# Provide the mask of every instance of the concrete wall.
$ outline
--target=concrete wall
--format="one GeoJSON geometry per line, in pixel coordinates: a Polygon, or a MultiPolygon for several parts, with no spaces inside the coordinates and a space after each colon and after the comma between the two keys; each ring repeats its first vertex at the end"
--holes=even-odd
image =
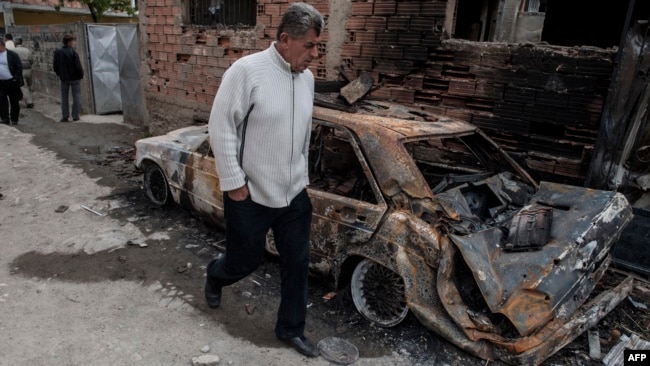
{"type": "MultiPolygon", "coordinates": [[[[341,64],[348,76],[355,77],[362,72],[371,72],[377,88],[370,97],[413,104],[474,123],[482,127],[536,172],[553,174],[561,178],[584,178],[600,119],[602,106],[613,67],[615,51],[589,48],[570,48],[483,42],[445,41],[445,27],[454,13],[446,0],[404,1],[307,0],[327,17],[327,29],[322,36],[321,58],[310,67],[317,79],[336,80],[341,64]]],[[[267,48],[275,37],[280,18],[290,3],[286,0],[257,0],[257,25],[254,29],[238,30],[217,29],[188,25],[184,16],[186,11],[181,0],[146,0],[139,5],[145,51],[143,76],[152,134],[160,134],[179,127],[207,121],[211,104],[224,72],[237,58],[267,48]]],[[[509,16],[501,21],[510,25],[501,29],[512,29],[516,23],[513,1],[504,1],[509,16]]],[[[504,30],[503,37],[513,36],[504,30]]]]}
{"type": "Polygon", "coordinates": [[[82,113],[92,113],[92,98],[90,78],[88,75],[89,69],[86,41],[85,24],[80,23],[37,26],[20,26],[8,27],[7,31],[12,33],[14,37],[22,37],[24,45],[33,51],[34,62],[32,74],[34,91],[46,94],[60,100],[60,93],[59,80],[52,68],[54,51],[62,45],[62,39],[65,34],[72,34],[76,39],[76,50],[80,57],[85,74],[81,84],[81,95],[82,113]]]}

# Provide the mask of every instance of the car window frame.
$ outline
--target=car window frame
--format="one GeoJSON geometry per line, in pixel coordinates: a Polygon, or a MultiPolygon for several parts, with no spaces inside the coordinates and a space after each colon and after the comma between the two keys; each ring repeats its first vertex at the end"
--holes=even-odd
{"type": "Polygon", "coordinates": [[[320,124],[335,129],[344,133],[348,140],[358,160],[371,188],[377,202],[375,203],[361,200],[314,188],[308,185],[308,189],[329,195],[341,197],[365,204],[370,205],[375,205],[386,209],[388,206],[375,177],[371,167],[367,160],[358,140],[355,134],[351,130],[346,127],[317,118],[312,118],[312,124],[320,124]]]}

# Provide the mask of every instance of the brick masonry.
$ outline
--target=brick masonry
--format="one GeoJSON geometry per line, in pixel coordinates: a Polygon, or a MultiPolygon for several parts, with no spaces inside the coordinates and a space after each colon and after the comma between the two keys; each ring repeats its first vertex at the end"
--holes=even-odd
{"type": "MultiPolygon", "coordinates": [[[[324,32],[322,54],[339,56],[347,76],[356,77],[362,72],[370,72],[377,85],[370,97],[419,106],[424,109],[464,120],[478,125],[539,176],[582,180],[587,172],[614,63],[615,51],[601,49],[469,42],[458,40],[444,40],[442,27],[447,13],[447,1],[351,1],[349,16],[330,24],[329,10],[335,0],[306,1],[325,14],[328,29],[345,30],[345,42],[335,51],[328,42],[328,32],[324,32]]],[[[289,4],[287,0],[257,0],[257,27],[246,29],[221,29],[189,25],[182,0],[149,0],[140,4],[140,18],[145,46],[145,72],[143,76],[152,133],[158,134],[180,127],[207,121],[211,104],[225,70],[240,57],[267,48],[275,37],[281,15],[289,4]]],[[[309,67],[318,80],[337,74],[326,68],[325,56],[309,67]]]]}

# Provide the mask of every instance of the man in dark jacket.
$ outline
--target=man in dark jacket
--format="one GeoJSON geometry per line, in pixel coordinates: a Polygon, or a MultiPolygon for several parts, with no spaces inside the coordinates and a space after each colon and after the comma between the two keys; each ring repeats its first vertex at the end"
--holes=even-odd
{"type": "Polygon", "coordinates": [[[81,109],[80,100],[80,81],[84,75],[79,56],[74,49],[75,43],[75,39],[72,35],[66,34],[63,38],[63,46],[54,51],[53,70],[60,79],[61,99],[62,115],[61,122],[69,122],[69,91],[72,90],[72,115],[73,121],[78,121],[81,109]]]}
{"type": "Polygon", "coordinates": [[[4,40],[0,40],[0,119],[2,123],[9,124],[18,124],[20,109],[19,101],[21,97],[21,92],[20,87],[24,85],[22,74],[22,63],[19,56],[15,52],[6,49],[4,40]]]}

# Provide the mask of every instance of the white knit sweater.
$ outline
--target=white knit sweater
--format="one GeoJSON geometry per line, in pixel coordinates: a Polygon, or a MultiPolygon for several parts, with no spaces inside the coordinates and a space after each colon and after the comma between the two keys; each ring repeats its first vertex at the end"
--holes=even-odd
{"type": "Polygon", "coordinates": [[[274,42],[268,49],[239,59],[225,72],[212,107],[209,123],[209,134],[220,182],[220,188],[223,192],[237,189],[247,183],[252,201],[268,207],[286,207],[297,194],[309,184],[308,171],[308,154],[314,93],[314,76],[308,69],[301,73],[293,73],[289,65],[276,50],[274,42]],[[250,110],[244,139],[242,138],[244,119],[250,110]],[[244,145],[240,166],[240,151],[243,139],[244,145]]]}

